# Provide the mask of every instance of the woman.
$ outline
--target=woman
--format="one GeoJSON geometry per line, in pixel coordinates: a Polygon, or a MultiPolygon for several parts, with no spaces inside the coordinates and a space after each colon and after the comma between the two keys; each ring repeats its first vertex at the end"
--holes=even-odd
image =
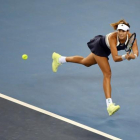
{"type": "Polygon", "coordinates": [[[111,97],[111,69],[108,61],[108,57],[111,53],[113,58],[113,59],[115,62],[119,62],[124,60],[128,60],[135,59],[138,57],[138,50],[137,41],[134,42],[132,49],[133,52],[131,54],[127,53],[123,55],[122,56],[118,55],[118,51],[123,50],[125,50],[127,42],[131,34],[129,31],[130,27],[129,23],[128,23],[124,20],[123,20],[118,21],[118,22],[110,24],[116,31],[113,32],[108,34],[105,36],[100,35],[96,36],[91,40],[87,43],[88,46],[91,51],[91,53],[85,58],[81,56],[77,56],[65,57],[58,54],[54,52],[52,55],[53,62],[52,63],[52,68],[53,72],[57,72],[58,67],[62,64],[66,62],[69,62],[76,63],[84,65],[88,67],[93,65],[98,64],[102,72],[104,77],[103,80],[103,86],[106,99],[107,109],[108,112],[110,116],[120,109],[120,106],[113,103],[111,97]]]}

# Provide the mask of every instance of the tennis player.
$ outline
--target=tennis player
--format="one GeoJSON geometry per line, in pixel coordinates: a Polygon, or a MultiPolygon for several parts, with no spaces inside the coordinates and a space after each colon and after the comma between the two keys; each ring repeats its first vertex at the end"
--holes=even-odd
{"type": "Polygon", "coordinates": [[[115,31],[104,36],[100,35],[96,36],[87,43],[88,46],[91,51],[91,53],[85,58],[81,56],[74,56],[66,57],[54,52],[52,55],[53,62],[52,63],[52,68],[53,72],[57,72],[58,67],[64,63],[68,62],[81,64],[86,66],[89,67],[93,65],[98,64],[102,72],[104,77],[103,80],[103,87],[106,99],[107,109],[108,113],[110,116],[120,109],[120,106],[113,103],[111,96],[111,70],[108,59],[109,60],[108,56],[112,53],[112,57],[115,62],[119,62],[121,61],[135,59],[139,56],[138,48],[136,39],[133,45],[131,54],[127,53],[123,55],[122,56],[118,55],[118,51],[123,50],[125,50],[127,42],[131,35],[130,31],[129,33],[130,27],[130,25],[124,20],[122,20],[118,21],[118,22],[110,24],[113,28],[115,31]]]}

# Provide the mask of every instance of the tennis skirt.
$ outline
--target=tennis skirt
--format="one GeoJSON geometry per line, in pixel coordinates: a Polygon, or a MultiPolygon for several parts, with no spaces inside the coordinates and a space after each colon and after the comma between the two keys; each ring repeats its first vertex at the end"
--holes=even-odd
{"type": "Polygon", "coordinates": [[[107,47],[105,40],[105,36],[99,35],[97,36],[96,36],[87,43],[88,46],[92,53],[94,53],[96,55],[103,57],[107,57],[109,59],[108,57],[111,53],[110,49],[107,47]]]}

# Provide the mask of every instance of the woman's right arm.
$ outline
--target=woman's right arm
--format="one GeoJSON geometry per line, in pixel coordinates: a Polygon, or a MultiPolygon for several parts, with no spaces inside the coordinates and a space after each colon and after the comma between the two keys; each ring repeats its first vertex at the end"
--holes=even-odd
{"type": "MultiPolygon", "coordinates": [[[[122,56],[118,55],[118,52],[116,47],[117,43],[117,41],[116,37],[117,39],[116,34],[112,34],[109,38],[110,49],[111,51],[112,57],[115,62],[118,62],[123,61],[122,56]]],[[[126,57],[125,56],[125,58],[126,58],[126,57]]]]}

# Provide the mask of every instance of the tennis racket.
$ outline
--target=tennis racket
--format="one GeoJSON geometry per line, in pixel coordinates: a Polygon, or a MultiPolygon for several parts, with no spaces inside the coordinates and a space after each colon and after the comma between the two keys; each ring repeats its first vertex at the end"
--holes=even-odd
{"type": "Polygon", "coordinates": [[[127,47],[126,46],[125,51],[130,53],[132,49],[134,42],[136,38],[136,33],[133,33],[130,37],[126,45],[127,47]]]}

